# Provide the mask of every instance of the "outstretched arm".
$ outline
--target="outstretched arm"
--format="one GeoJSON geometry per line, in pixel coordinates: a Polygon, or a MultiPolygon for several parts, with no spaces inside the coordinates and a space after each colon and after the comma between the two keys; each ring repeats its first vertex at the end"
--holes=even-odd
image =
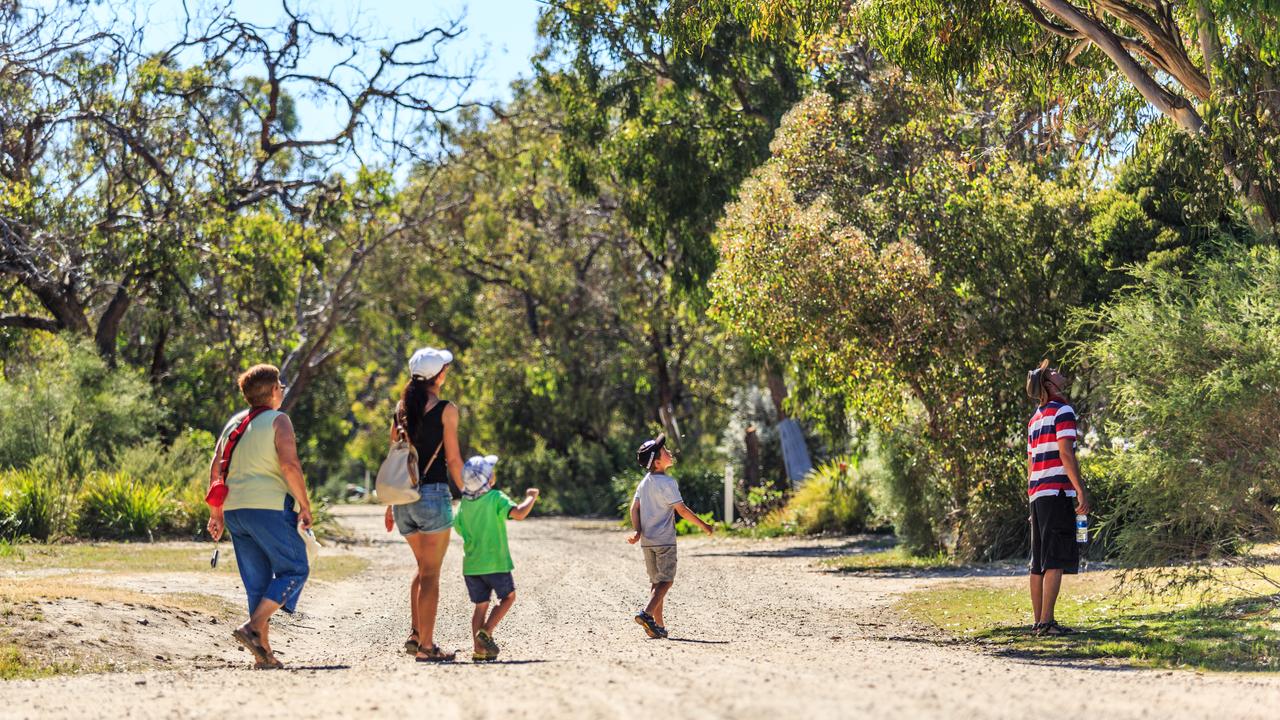
{"type": "Polygon", "coordinates": [[[536,488],[531,488],[526,491],[526,496],[524,500],[509,511],[509,518],[515,520],[522,520],[526,518],[539,497],[540,491],[536,488]]]}
{"type": "Polygon", "coordinates": [[[673,507],[675,511],[688,521],[698,526],[709,535],[714,534],[714,528],[703,520],[682,502],[675,504],[673,507]]]}
{"type": "Polygon", "coordinates": [[[633,498],[630,508],[629,513],[634,533],[628,540],[629,544],[634,544],[640,540],[641,536],[641,527],[640,510],[638,498],[633,498]]]}

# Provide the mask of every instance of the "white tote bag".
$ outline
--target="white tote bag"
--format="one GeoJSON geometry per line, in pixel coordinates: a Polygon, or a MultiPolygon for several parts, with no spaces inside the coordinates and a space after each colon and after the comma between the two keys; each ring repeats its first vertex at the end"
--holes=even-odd
{"type": "Polygon", "coordinates": [[[382,505],[399,505],[412,503],[420,500],[420,494],[417,488],[417,454],[411,443],[402,434],[391,446],[385,459],[379,469],[375,483],[376,500],[382,505]]]}

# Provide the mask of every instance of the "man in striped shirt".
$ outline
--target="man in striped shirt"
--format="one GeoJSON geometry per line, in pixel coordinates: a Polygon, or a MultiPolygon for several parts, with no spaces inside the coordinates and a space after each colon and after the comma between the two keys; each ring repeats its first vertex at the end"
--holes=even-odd
{"type": "Polygon", "coordinates": [[[1089,513],[1088,496],[1084,488],[1075,454],[1076,414],[1065,398],[1068,379],[1046,359],[1035,369],[1028,373],[1027,393],[1039,406],[1027,425],[1028,487],[1031,529],[1030,591],[1034,615],[1033,633],[1063,636],[1074,631],[1057,623],[1054,614],[1063,574],[1077,574],[1079,562],[1079,550],[1075,538],[1075,515],[1089,513]]]}

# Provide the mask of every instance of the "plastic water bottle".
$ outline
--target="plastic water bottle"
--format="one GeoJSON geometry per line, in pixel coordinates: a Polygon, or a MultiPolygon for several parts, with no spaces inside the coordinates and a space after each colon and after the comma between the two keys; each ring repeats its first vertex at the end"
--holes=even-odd
{"type": "Polygon", "coordinates": [[[1081,544],[1088,543],[1088,516],[1084,514],[1076,514],[1076,542],[1081,544]]]}

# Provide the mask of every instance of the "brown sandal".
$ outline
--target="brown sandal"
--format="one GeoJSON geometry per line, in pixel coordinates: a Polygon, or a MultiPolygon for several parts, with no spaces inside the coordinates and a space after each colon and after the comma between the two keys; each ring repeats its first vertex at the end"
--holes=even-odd
{"type": "Polygon", "coordinates": [[[412,655],[416,655],[419,650],[419,644],[417,638],[418,637],[416,633],[410,635],[408,639],[405,641],[403,646],[406,653],[412,655]]]}
{"type": "Polygon", "coordinates": [[[429,648],[419,645],[417,654],[414,661],[423,663],[438,662],[451,662],[455,660],[456,656],[456,652],[445,653],[440,649],[438,645],[433,645],[429,648]]]}
{"type": "Polygon", "coordinates": [[[241,644],[254,655],[256,661],[255,667],[259,664],[270,664],[279,662],[257,641],[258,635],[257,631],[249,630],[243,627],[237,627],[232,633],[235,640],[241,644]]]}

